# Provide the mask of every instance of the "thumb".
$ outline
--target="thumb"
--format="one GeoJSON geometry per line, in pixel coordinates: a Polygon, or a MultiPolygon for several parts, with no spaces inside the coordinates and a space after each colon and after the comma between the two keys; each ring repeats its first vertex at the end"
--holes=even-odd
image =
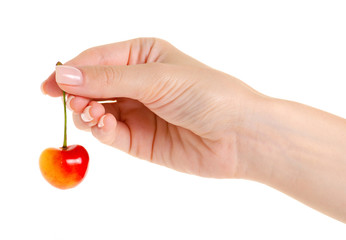
{"type": "Polygon", "coordinates": [[[151,63],[149,64],[128,65],[114,66],[105,65],[99,66],[70,66],[64,65],[56,66],[56,82],[62,90],[71,94],[96,99],[108,99],[118,97],[125,97],[140,100],[151,91],[154,82],[164,79],[163,75],[167,75],[167,71],[163,69],[165,64],[159,63],[151,63]]]}

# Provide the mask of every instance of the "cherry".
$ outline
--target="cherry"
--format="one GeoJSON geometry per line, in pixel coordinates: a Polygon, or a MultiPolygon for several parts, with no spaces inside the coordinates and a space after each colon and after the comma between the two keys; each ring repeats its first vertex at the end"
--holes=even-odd
{"type": "Polygon", "coordinates": [[[88,154],[86,150],[83,146],[79,145],[72,145],[65,148],[48,148],[43,151],[40,157],[40,167],[43,177],[52,185],[56,187],[61,189],[65,189],[72,188],[79,184],[83,179],[87,170],[88,166],[89,158],[88,154]]]}
{"type": "MultiPolygon", "coordinates": [[[[66,126],[67,121],[66,112],[66,101],[65,92],[63,92],[64,110],[64,140],[62,148],[47,148],[42,152],[39,160],[39,164],[41,172],[44,178],[53,186],[61,189],[65,189],[72,188],[78,185],[83,179],[86,173],[88,166],[89,161],[89,157],[88,153],[84,147],[80,145],[75,145],[67,146],[67,130],[66,126]]],[[[59,61],[56,65],[62,65],[59,61]]]]}

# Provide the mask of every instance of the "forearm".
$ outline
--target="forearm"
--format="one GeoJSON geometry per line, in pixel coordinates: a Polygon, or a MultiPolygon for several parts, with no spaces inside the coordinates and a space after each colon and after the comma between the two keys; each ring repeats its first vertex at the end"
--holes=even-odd
{"type": "Polygon", "coordinates": [[[346,222],[346,120],[328,113],[297,103],[281,100],[268,98],[263,100],[258,106],[249,120],[245,121],[238,142],[239,158],[244,164],[240,170],[242,177],[260,182],[273,187],[322,212],[341,221],[346,222]]]}

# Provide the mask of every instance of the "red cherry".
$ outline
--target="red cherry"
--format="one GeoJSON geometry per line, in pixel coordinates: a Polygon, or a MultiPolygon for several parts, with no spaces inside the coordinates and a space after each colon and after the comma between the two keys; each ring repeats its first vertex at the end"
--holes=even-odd
{"type": "Polygon", "coordinates": [[[42,153],[40,157],[39,163],[41,172],[44,177],[49,183],[55,187],[62,189],[66,189],[75,187],[82,181],[86,173],[88,166],[89,160],[89,156],[86,150],[83,146],[79,145],[72,145],[65,148],[51,148],[45,149],[42,153]]]}
{"type": "MultiPolygon", "coordinates": [[[[67,128],[66,105],[66,95],[63,90],[64,116],[64,137],[63,146],[58,149],[54,148],[50,148],[46,149],[42,152],[40,157],[39,162],[40,169],[44,178],[52,185],[58,188],[62,189],[66,189],[74,187],[80,183],[83,179],[86,173],[88,166],[89,160],[89,156],[85,148],[79,145],[75,145],[67,146],[67,128]]],[[[63,65],[59,61],[56,65],[63,65]]]]}

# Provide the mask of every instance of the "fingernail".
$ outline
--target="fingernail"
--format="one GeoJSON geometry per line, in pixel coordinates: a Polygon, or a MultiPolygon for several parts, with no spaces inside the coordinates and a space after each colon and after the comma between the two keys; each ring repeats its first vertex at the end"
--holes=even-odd
{"type": "Polygon", "coordinates": [[[70,105],[71,100],[76,97],[72,95],[68,95],[66,103],[67,108],[72,111],[73,111],[70,105]]]}
{"type": "Polygon", "coordinates": [[[98,123],[98,127],[101,128],[104,126],[104,119],[106,116],[107,115],[103,115],[100,119],[98,123]]]}
{"type": "Polygon", "coordinates": [[[81,85],[83,81],[83,79],[81,71],[75,67],[62,65],[58,65],[57,67],[56,65],[56,82],[62,84],[70,85],[74,86],[81,85]]]}
{"type": "Polygon", "coordinates": [[[94,119],[93,118],[90,114],[90,110],[91,106],[87,106],[89,107],[86,107],[81,115],[82,120],[85,122],[90,122],[94,119]]]}

